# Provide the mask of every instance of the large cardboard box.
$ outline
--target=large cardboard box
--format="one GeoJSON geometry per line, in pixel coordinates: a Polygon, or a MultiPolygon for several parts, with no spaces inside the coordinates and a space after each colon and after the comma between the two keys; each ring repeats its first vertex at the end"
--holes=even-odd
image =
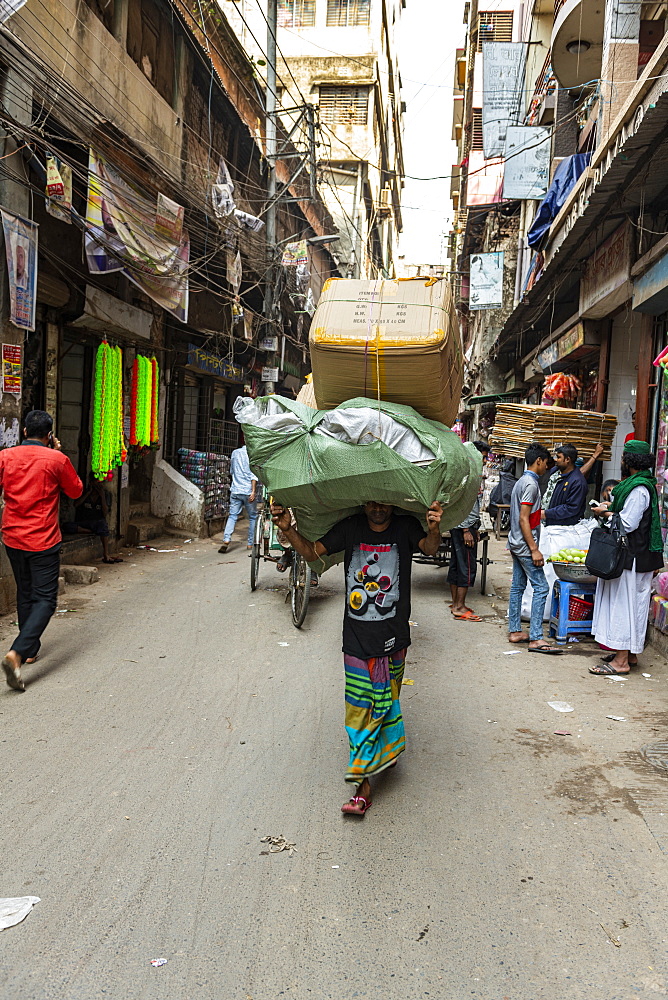
{"type": "Polygon", "coordinates": [[[411,406],[424,416],[451,426],[454,422],[459,408],[463,369],[459,329],[447,280],[422,278],[402,280],[362,280],[332,279],[325,284],[311,325],[309,337],[315,395],[319,409],[330,409],[354,397],[368,397],[411,406]]]}

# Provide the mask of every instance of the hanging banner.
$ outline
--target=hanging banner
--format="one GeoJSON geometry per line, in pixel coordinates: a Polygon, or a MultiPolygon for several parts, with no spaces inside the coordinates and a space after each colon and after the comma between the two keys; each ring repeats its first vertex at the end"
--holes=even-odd
{"type": "Polygon", "coordinates": [[[482,115],[483,149],[485,158],[504,156],[505,152],[507,130],[509,126],[518,124],[523,90],[526,47],[524,43],[484,42],[482,46],[483,60],[483,92],[482,115]]]}
{"type": "Polygon", "coordinates": [[[184,207],[168,198],[164,194],[158,193],[155,222],[156,232],[162,237],[168,238],[171,242],[180,243],[183,231],[184,213],[184,207]]]}
{"type": "Polygon", "coordinates": [[[20,329],[35,331],[38,226],[34,223],[1,210],[9,282],[10,300],[10,321],[20,329]]]}
{"type": "Polygon", "coordinates": [[[504,199],[541,200],[545,197],[549,184],[549,176],[551,141],[551,129],[528,126],[509,126],[506,135],[505,170],[504,174],[503,195],[504,199]]]}
{"type": "Polygon", "coordinates": [[[70,166],[51,155],[47,155],[46,160],[47,172],[46,195],[46,210],[48,214],[68,224],[72,224],[71,214],[72,200],[72,170],[70,166]]]}
{"type": "Polygon", "coordinates": [[[242,280],[242,263],[239,250],[235,254],[233,250],[228,249],[226,256],[226,276],[228,282],[234,290],[235,295],[238,295],[242,280]]]}
{"type": "Polygon", "coordinates": [[[219,219],[223,219],[229,216],[234,212],[236,207],[233,195],[234,187],[228,168],[222,156],[219,162],[219,169],[216,181],[212,186],[211,193],[211,199],[214,212],[219,219]]]}
{"type": "Polygon", "coordinates": [[[307,264],[308,260],[307,243],[305,239],[300,241],[288,243],[284,249],[281,263],[284,266],[296,266],[307,264]]]}
{"type": "Polygon", "coordinates": [[[503,273],[504,251],[472,255],[470,259],[470,291],[469,306],[470,310],[478,310],[499,308],[503,302],[503,273]]]}
{"type": "Polygon", "coordinates": [[[3,391],[17,396],[21,396],[22,362],[22,349],[21,345],[16,345],[2,344],[2,365],[3,391]]]}
{"type": "MultiPolygon", "coordinates": [[[[127,183],[109,163],[98,156],[91,149],[89,157],[88,196],[86,219],[85,248],[90,273],[106,273],[120,271],[159,305],[183,323],[187,322],[189,289],[188,274],[190,244],[187,230],[183,229],[179,240],[158,229],[155,203],[127,183]]],[[[169,199],[163,199],[162,208],[167,212],[169,199]]]]}

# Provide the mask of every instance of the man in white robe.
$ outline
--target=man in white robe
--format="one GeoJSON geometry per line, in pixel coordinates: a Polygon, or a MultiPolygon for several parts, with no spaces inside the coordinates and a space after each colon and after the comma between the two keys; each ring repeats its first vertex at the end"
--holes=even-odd
{"type": "Polygon", "coordinates": [[[619,578],[608,580],[599,579],[597,583],[593,621],[594,636],[599,643],[615,651],[604,659],[604,663],[590,668],[591,673],[603,675],[627,674],[637,663],[637,656],[644,649],[653,574],[663,565],[662,552],[658,551],[660,535],[656,482],[651,472],[654,462],[647,442],[633,441],[628,443],[622,459],[622,474],[625,478],[613,491],[611,504],[602,504],[593,512],[605,519],[617,508],[626,533],[629,546],[627,565],[619,578]],[[620,509],[620,493],[626,496],[620,509]],[[614,490],[619,491],[616,505],[614,490]]]}

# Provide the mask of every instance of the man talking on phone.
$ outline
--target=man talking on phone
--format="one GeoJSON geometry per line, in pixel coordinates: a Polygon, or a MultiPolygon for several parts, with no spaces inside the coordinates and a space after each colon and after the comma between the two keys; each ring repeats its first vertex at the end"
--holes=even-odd
{"type": "Polygon", "coordinates": [[[56,609],[62,538],[59,525],[59,503],[61,490],[72,500],[82,495],[83,485],[69,459],[62,453],[60,443],[53,433],[53,420],[46,411],[32,410],[25,418],[24,439],[20,445],[0,451],[0,486],[4,499],[2,523],[2,537],[16,582],[19,634],[1,661],[8,685],[16,691],[26,691],[21,672],[22,664],[35,662],[39,651],[41,637],[56,609]]]}

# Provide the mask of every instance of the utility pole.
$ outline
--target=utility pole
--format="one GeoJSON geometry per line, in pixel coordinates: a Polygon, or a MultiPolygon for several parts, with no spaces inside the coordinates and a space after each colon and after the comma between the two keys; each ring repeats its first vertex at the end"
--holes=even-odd
{"type": "MultiPolygon", "coordinates": [[[[276,159],[277,147],[276,108],[277,0],[267,0],[267,69],[265,111],[266,156],[268,163],[268,183],[267,187],[268,207],[265,217],[267,269],[264,302],[264,312],[268,334],[275,335],[273,326],[276,262],[275,258],[277,238],[276,223],[277,216],[276,193],[276,159]]],[[[275,389],[275,382],[266,382],[265,387],[267,393],[273,393],[275,389]]],[[[267,360],[267,366],[276,367],[276,355],[272,354],[267,360]]]]}

